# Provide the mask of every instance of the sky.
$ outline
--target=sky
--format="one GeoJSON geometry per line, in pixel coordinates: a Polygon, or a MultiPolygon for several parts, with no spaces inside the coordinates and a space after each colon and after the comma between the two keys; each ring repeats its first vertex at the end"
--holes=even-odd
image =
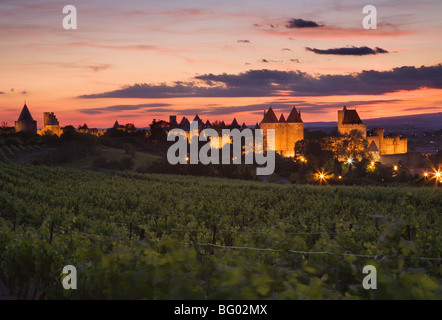
{"type": "Polygon", "coordinates": [[[442,1],[373,0],[369,1],[351,0],[268,1],[196,0],[95,0],[0,0],[0,120],[12,125],[19,115],[25,100],[40,128],[44,111],[55,112],[62,126],[87,124],[91,127],[106,128],[112,126],[116,119],[122,124],[132,123],[139,127],[147,127],[154,118],[168,120],[169,115],[186,116],[192,120],[196,113],[204,120],[223,120],[229,124],[234,117],[241,123],[252,125],[262,120],[263,110],[272,107],[278,116],[283,112],[286,117],[294,105],[300,110],[304,122],[337,121],[337,108],[356,108],[361,119],[442,112],[442,1]],[[377,29],[364,30],[362,23],[365,16],[362,12],[365,5],[374,5],[377,10],[377,29]],[[62,23],[66,15],[62,12],[65,5],[74,5],[77,11],[77,30],[64,30],[62,23]]]}

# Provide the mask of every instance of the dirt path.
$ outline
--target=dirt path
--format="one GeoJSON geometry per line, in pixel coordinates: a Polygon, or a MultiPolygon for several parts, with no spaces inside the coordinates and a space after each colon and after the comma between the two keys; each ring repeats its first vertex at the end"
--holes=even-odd
{"type": "Polygon", "coordinates": [[[0,300],[15,300],[11,295],[10,297],[8,290],[3,284],[1,280],[0,281],[0,300]]]}

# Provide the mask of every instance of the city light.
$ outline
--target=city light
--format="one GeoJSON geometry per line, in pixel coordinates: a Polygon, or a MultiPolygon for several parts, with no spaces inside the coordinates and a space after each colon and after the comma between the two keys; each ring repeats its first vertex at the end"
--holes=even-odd
{"type": "Polygon", "coordinates": [[[426,182],[429,182],[433,180],[433,179],[435,180],[435,184],[438,185],[440,183],[442,183],[442,172],[441,167],[437,168],[432,165],[431,166],[432,172],[425,171],[423,174],[424,179],[425,177],[426,182]]]}
{"type": "Polygon", "coordinates": [[[327,173],[322,172],[318,172],[316,175],[316,176],[319,181],[321,185],[323,183],[321,182],[327,183],[327,173]]]}
{"type": "Polygon", "coordinates": [[[352,164],[353,160],[354,159],[349,158],[348,160],[347,158],[347,163],[350,164],[352,164]]]}
{"type": "Polygon", "coordinates": [[[342,176],[338,176],[338,179],[342,179],[342,176]]]}
{"type": "Polygon", "coordinates": [[[394,167],[395,172],[396,171],[398,170],[398,166],[396,164],[394,167]]]}
{"type": "Polygon", "coordinates": [[[371,163],[372,168],[375,164],[375,162],[373,160],[371,163]]]}
{"type": "Polygon", "coordinates": [[[436,183],[442,183],[442,172],[440,171],[435,171],[435,177],[436,183]]]}
{"type": "Polygon", "coordinates": [[[302,163],[307,163],[307,159],[301,156],[301,157],[298,158],[298,160],[302,163]]]}

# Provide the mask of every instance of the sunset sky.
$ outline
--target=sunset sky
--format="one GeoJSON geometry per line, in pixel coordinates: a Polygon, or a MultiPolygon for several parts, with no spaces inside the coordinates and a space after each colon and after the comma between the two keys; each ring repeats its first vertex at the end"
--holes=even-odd
{"type": "Polygon", "coordinates": [[[109,128],[117,118],[120,123],[133,123],[138,127],[147,127],[153,118],[167,120],[170,114],[192,118],[197,112],[202,119],[231,121],[234,117],[250,126],[262,120],[262,111],[272,105],[278,116],[283,112],[287,116],[292,106],[300,108],[304,122],[336,121],[338,107],[356,107],[362,119],[427,113],[442,112],[442,1],[373,0],[369,1],[283,0],[262,1],[204,0],[93,0],[46,1],[32,0],[1,0],[0,8],[0,121],[7,121],[11,126],[18,117],[25,100],[40,128],[44,111],[54,111],[63,126],[87,123],[91,127],[109,128]],[[362,28],[363,8],[367,4],[376,5],[378,15],[377,30],[366,30],[362,28]],[[76,5],[78,18],[78,30],[63,30],[64,5],[76,5]]]}

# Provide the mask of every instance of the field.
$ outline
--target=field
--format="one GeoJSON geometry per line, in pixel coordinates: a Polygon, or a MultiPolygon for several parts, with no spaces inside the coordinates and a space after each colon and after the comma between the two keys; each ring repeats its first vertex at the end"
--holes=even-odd
{"type": "Polygon", "coordinates": [[[21,297],[58,299],[442,299],[442,235],[442,192],[441,188],[343,187],[288,185],[198,177],[138,174],[131,172],[105,173],[67,168],[56,168],[12,164],[0,150],[0,275],[11,290],[21,297]],[[78,290],[64,290],[61,284],[62,270],[65,265],[74,265],[78,271],[78,290]],[[365,290],[362,286],[364,265],[375,265],[378,277],[377,290],[365,290]]]}

